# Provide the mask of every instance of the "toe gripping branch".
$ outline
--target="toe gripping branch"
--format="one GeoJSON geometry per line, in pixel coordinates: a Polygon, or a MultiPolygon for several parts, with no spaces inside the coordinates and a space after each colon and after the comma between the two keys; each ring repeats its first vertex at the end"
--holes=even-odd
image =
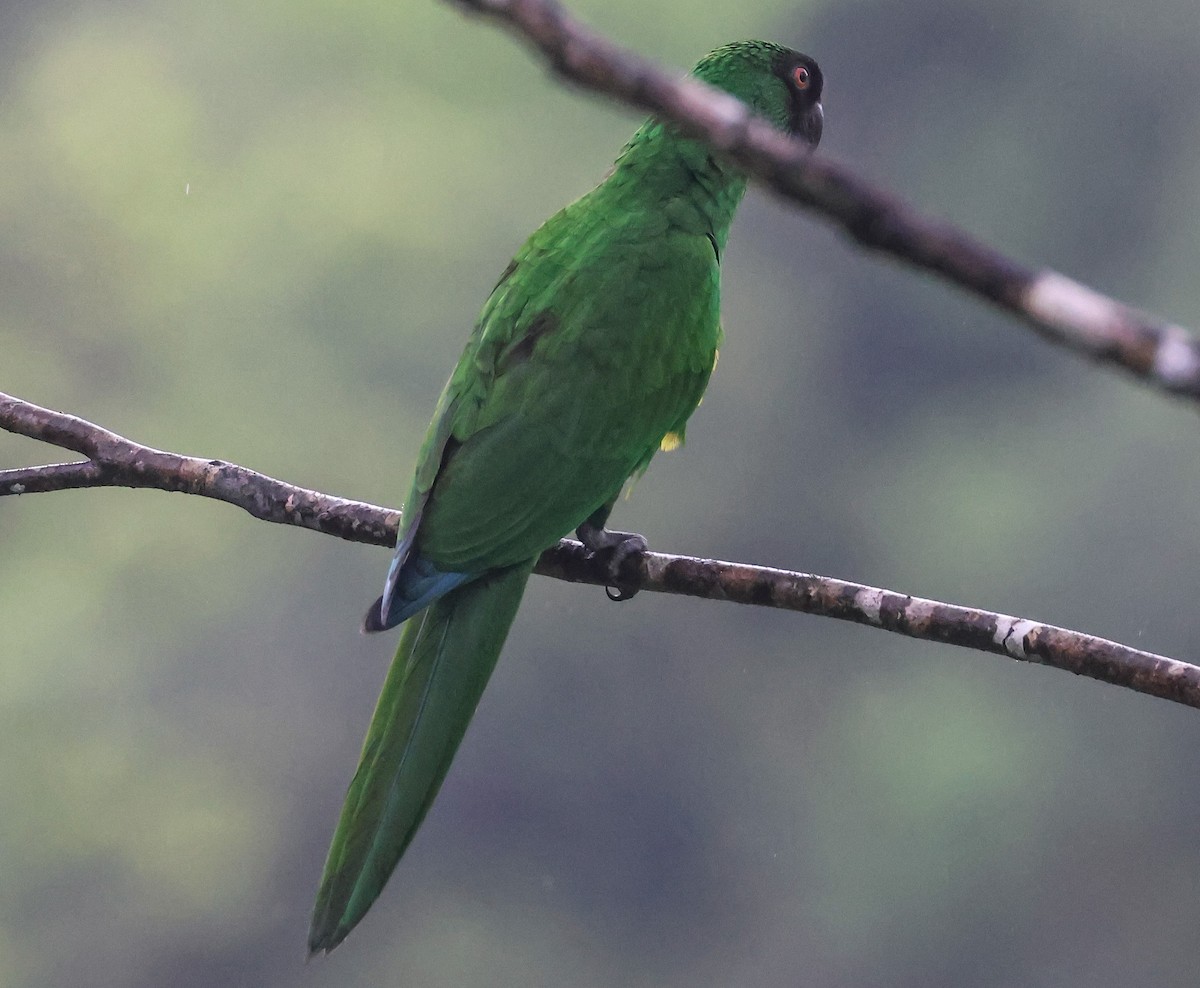
{"type": "Polygon", "coordinates": [[[576,534],[591,556],[606,555],[605,565],[610,582],[604,589],[610,600],[619,601],[629,600],[638,593],[639,588],[623,583],[620,577],[620,571],[625,560],[635,554],[645,552],[648,547],[647,540],[640,534],[608,530],[588,519],[576,530],[576,534]]]}

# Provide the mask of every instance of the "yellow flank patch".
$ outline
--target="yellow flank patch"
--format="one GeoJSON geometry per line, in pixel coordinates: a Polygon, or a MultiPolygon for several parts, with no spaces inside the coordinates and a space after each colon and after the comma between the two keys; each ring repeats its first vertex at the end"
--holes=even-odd
{"type": "Polygon", "coordinates": [[[719,359],[719,349],[714,351],[714,357],[712,366],[711,371],[715,372],[719,359]]]}
{"type": "Polygon", "coordinates": [[[665,434],[660,443],[660,449],[664,452],[669,452],[678,448],[683,444],[683,440],[680,434],[675,432],[669,432],[665,434]]]}

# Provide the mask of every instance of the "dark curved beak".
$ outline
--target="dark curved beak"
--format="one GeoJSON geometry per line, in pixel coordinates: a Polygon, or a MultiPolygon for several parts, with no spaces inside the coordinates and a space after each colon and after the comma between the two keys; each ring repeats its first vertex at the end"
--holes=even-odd
{"type": "Polygon", "coordinates": [[[816,102],[802,117],[798,133],[813,149],[818,145],[822,135],[823,127],[823,110],[821,102],[816,102]]]}

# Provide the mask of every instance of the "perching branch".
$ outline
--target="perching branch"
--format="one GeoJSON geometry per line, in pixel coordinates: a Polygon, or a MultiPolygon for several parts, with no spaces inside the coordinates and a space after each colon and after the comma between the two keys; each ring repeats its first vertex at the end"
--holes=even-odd
{"type": "MultiPolygon", "coordinates": [[[[792,610],[854,622],[920,639],[947,643],[1029,662],[1039,663],[1200,709],[1200,667],[1071,630],[978,609],[934,601],[831,578],[751,565],[650,552],[628,559],[620,576],[625,587],[792,610]]],[[[82,454],[86,461],[0,471],[0,496],[102,486],[149,488],[201,495],[239,506],[258,519],[304,527],[353,541],[389,546],[395,542],[400,512],[296,487],[234,464],[160,451],[134,442],[77,417],[43,408],[0,393],[0,428],[82,454]]],[[[607,572],[576,541],[564,540],[543,554],[535,572],[566,581],[602,585],[608,582],[607,572]]]]}
{"type": "Polygon", "coordinates": [[[1188,331],[1145,315],[1054,271],[1024,267],[950,224],[927,219],[897,198],[850,173],[842,166],[810,153],[806,144],[789,138],[750,114],[741,102],[697,80],[672,76],[636,54],[621,48],[577,22],[554,0],[451,0],[458,6],[502,23],[540,50],[558,76],[660,117],[737,161],[747,172],[787,198],[832,220],[860,244],[934,273],[1025,321],[1046,339],[1103,362],[1115,364],[1160,390],[1200,401],[1200,343],[1188,331]]]}
{"type": "Polygon", "coordinates": [[[393,546],[400,513],[386,508],[340,498],[293,486],[235,464],[161,451],[134,442],[80,418],[25,402],[0,392],[0,429],[54,445],[89,457],[85,461],[0,471],[0,496],[96,487],[146,488],[194,494],[235,504],[261,520],[295,525],[354,541],[393,546]]]}

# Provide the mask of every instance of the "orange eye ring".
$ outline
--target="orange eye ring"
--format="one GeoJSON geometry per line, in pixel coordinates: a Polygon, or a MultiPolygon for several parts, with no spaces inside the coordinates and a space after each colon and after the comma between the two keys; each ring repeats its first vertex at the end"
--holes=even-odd
{"type": "Polygon", "coordinates": [[[795,87],[800,90],[804,90],[808,88],[811,82],[811,74],[809,70],[806,66],[800,65],[793,70],[792,77],[795,87]]]}

